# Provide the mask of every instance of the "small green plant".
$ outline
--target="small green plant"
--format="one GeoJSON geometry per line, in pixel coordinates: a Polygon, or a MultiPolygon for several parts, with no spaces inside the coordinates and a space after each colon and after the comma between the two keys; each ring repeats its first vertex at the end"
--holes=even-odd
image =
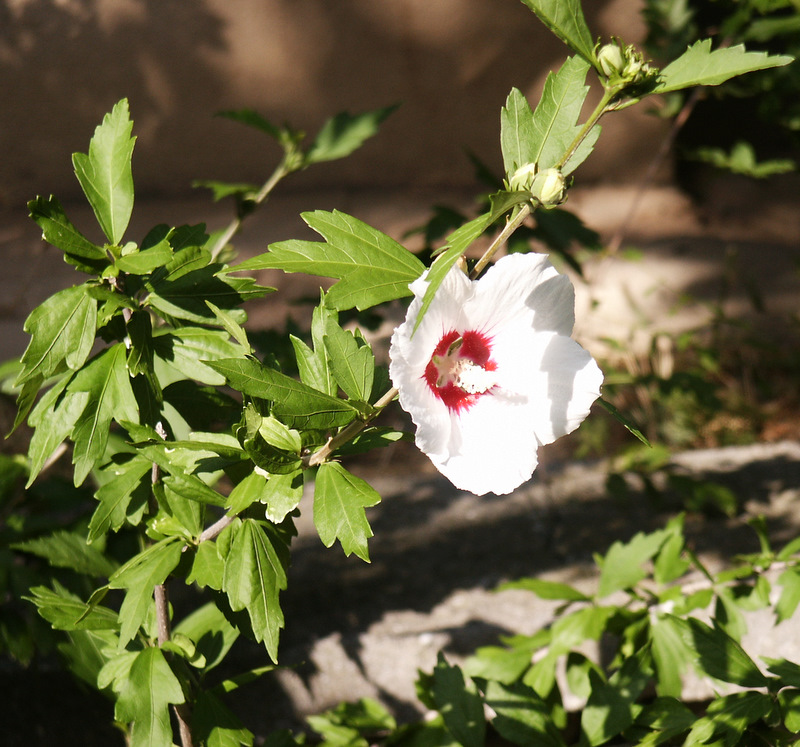
{"type": "Polygon", "coordinates": [[[761,551],[737,558],[733,566],[712,574],[686,544],[681,515],[653,533],[638,533],[627,542],[615,542],[597,562],[599,573],[594,592],[588,593],[564,583],[529,578],[503,584],[497,591],[526,591],[550,602],[560,602],[552,623],[532,635],[509,635],[500,645],[483,647],[458,666],[441,657],[432,673],[419,676],[418,693],[431,714],[422,722],[396,728],[387,714],[371,701],[334,710],[309,722],[327,745],[384,743],[394,745],[549,745],[557,747],[611,744],[660,745],[795,745],[800,731],[800,665],[778,658],[765,658],[759,667],[739,643],[746,628],[744,612],[768,608],[774,591],[776,623],[792,617],[799,600],[800,561],[797,540],[774,552],[759,519],[752,522],[761,551]],[[710,699],[689,704],[682,698],[685,678],[690,675],[705,682],[710,699]],[[598,649],[602,641],[602,656],[587,656],[587,644],[598,649]]]}

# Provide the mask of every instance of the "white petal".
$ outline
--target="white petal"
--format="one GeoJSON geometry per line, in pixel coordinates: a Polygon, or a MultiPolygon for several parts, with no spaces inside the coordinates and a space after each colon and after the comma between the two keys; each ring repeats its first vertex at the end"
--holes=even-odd
{"type": "Polygon", "coordinates": [[[568,277],[557,272],[546,255],[534,253],[509,255],[500,259],[477,284],[476,291],[469,307],[469,322],[489,334],[496,328],[523,316],[532,328],[538,331],[552,331],[569,336],[574,326],[574,290],[568,277]]]}
{"type": "Polygon", "coordinates": [[[491,492],[499,495],[509,493],[530,478],[537,464],[537,443],[534,433],[525,419],[525,409],[508,402],[500,395],[487,394],[479,399],[475,405],[467,410],[452,416],[455,421],[453,433],[460,434],[458,449],[452,449],[447,459],[431,458],[435,465],[457,488],[479,495],[491,492]]]}
{"type": "Polygon", "coordinates": [[[592,404],[599,395],[604,376],[591,355],[572,339],[561,335],[537,332],[525,337],[518,335],[515,344],[510,343],[506,335],[499,336],[493,347],[499,370],[503,372],[502,384],[510,391],[525,397],[529,426],[535,433],[540,444],[547,444],[576,429],[588,414],[592,404]]]}

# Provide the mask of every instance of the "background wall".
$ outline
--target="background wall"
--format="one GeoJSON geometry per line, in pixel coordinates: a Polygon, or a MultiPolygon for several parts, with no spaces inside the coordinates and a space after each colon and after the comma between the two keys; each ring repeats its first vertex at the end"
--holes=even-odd
{"type": "MultiPolygon", "coordinates": [[[[129,97],[138,141],[133,163],[138,196],[174,196],[187,192],[193,178],[257,181],[265,176],[277,153],[262,137],[213,114],[220,110],[250,106],[279,124],[286,121],[313,133],[326,117],[344,109],[354,112],[395,103],[402,105],[385,124],[380,135],[355,156],[337,164],[320,166],[293,179],[293,187],[452,187],[470,184],[473,170],[463,152],[469,148],[493,167],[499,167],[499,111],[511,86],[518,86],[535,104],[548,70],[561,64],[568,50],[517,0],[163,0],[0,0],[0,207],[16,209],[37,193],[56,193],[63,201],[79,194],[70,163],[71,152],[85,150],[94,127],[119,98],[129,97]]],[[[601,176],[624,182],[642,170],[664,125],[636,107],[609,118],[601,150],[578,172],[583,183],[601,176]]],[[[612,33],[634,42],[643,36],[638,0],[593,0],[584,4],[592,32],[607,39],[612,33]]]]}

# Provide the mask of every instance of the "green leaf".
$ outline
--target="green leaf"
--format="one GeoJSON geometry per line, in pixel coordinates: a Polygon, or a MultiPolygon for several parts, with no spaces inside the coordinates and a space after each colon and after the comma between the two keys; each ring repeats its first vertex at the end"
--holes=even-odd
{"type": "Polygon", "coordinates": [[[588,597],[573,587],[566,584],[533,578],[528,578],[504,583],[498,587],[498,591],[511,590],[517,589],[531,591],[542,599],[554,600],[577,601],[589,601],[588,597]]]}
{"type": "Polygon", "coordinates": [[[54,629],[71,631],[76,630],[116,630],[119,624],[116,612],[104,607],[96,605],[89,605],[54,581],[54,589],[41,586],[30,588],[31,597],[24,597],[35,604],[41,617],[48,621],[54,629]]]}
{"type": "Polygon", "coordinates": [[[475,240],[493,223],[497,216],[490,212],[477,217],[462,226],[450,235],[445,246],[428,271],[425,277],[427,285],[416,321],[414,331],[418,328],[436,293],[444,279],[471,243],[475,240]]]}
{"type": "Polygon", "coordinates": [[[128,225],[133,206],[134,194],[131,161],[135,138],[131,137],[132,123],[130,119],[127,100],[123,99],[114,106],[111,113],[105,115],[102,124],[97,127],[90,142],[88,154],[73,153],[73,163],[77,177],[103,231],[111,244],[118,245],[128,225]]]}
{"type": "Polygon", "coordinates": [[[363,509],[376,505],[381,499],[379,494],[365,481],[349,473],[338,462],[329,462],[320,466],[317,475],[314,493],[314,522],[323,544],[330,548],[338,538],[346,555],[353,553],[369,563],[367,539],[373,534],[363,509]]]}
{"type": "Polygon", "coordinates": [[[45,198],[40,196],[28,203],[30,216],[43,231],[43,239],[64,252],[65,261],[90,274],[99,274],[110,262],[104,249],[92,243],[81,234],[68,219],[59,201],[54,197],[45,198]]]}
{"type": "Polygon", "coordinates": [[[247,108],[236,110],[228,110],[219,112],[215,115],[232,120],[261,131],[269,135],[278,141],[282,140],[281,130],[255,111],[247,108]]]}
{"type": "Polygon", "coordinates": [[[508,648],[497,646],[488,646],[480,647],[464,664],[464,671],[470,677],[496,681],[509,685],[517,681],[530,666],[534,651],[530,645],[525,644],[508,648]]]}
{"type": "Polygon", "coordinates": [[[25,322],[24,329],[32,338],[22,358],[23,368],[15,383],[16,387],[34,378],[46,379],[67,369],[78,370],[86,361],[94,344],[97,322],[97,302],[87,292],[87,286],[80,285],[57,292],[32,311],[25,322]]]}
{"type": "Polygon", "coordinates": [[[336,381],[349,399],[368,402],[372,390],[375,367],[375,360],[370,346],[364,341],[359,341],[352,333],[341,328],[335,318],[329,317],[326,324],[325,347],[329,356],[331,368],[336,381]]]}
{"type": "Polygon", "coordinates": [[[636,719],[635,725],[654,730],[652,738],[648,737],[642,744],[655,746],[666,743],[688,730],[696,719],[694,713],[686,706],[675,698],[659,697],[648,703],[636,719]]]}
{"type": "Polygon", "coordinates": [[[718,85],[736,76],[753,71],[786,65],[792,62],[794,58],[782,55],[770,55],[765,52],[748,52],[743,45],[739,45],[711,50],[711,39],[703,39],[694,43],[679,57],[662,70],[657,84],[652,93],[659,94],[701,85],[709,86],[718,85]]]}
{"type": "Polygon", "coordinates": [[[793,566],[783,572],[778,579],[778,583],[781,587],[781,593],[775,608],[777,623],[790,619],[794,614],[800,600],[800,567],[793,566]]]}
{"type": "Polygon", "coordinates": [[[758,162],[754,148],[751,144],[743,141],[738,141],[731,148],[730,152],[718,147],[702,147],[692,150],[688,155],[689,159],[711,164],[717,168],[754,178],[766,178],[773,175],[794,171],[797,167],[796,163],[789,159],[774,159],[758,162]]]}
{"type": "Polygon", "coordinates": [[[782,714],[785,727],[791,732],[795,734],[800,733],[800,690],[787,688],[782,690],[778,695],[778,700],[782,714]]]}
{"type": "Polygon", "coordinates": [[[800,689],[800,665],[785,659],[777,659],[766,657],[760,657],[767,663],[769,672],[779,678],[783,686],[789,686],[800,689]]]}
{"type": "Polygon", "coordinates": [[[146,303],[163,315],[202,324],[215,321],[215,315],[206,303],[210,301],[218,308],[228,310],[234,320],[239,323],[244,321],[246,314],[239,306],[246,301],[261,297],[275,289],[260,286],[251,278],[231,278],[225,265],[214,262],[210,253],[204,248],[192,245],[177,251],[170,262],[146,281],[145,286],[149,292],[146,303]]]}
{"type": "Polygon", "coordinates": [[[440,653],[432,678],[432,695],[436,708],[442,716],[446,727],[455,740],[464,747],[483,747],[485,736],[486,726],[481,698],[473,683],[465,680],[460,667],[450,665],[440,653]]]}
{"type": "Polygon", "coordinates": [[[314,309],[312,314],[311,333],[313,344],[313,350],[298,338],[290,335],[295,352],[299,372],[302,381],[315,389],[329,395],[336,396],[337,392],[337,386],[333,376],[324,340],[325,332],[329,319],[337,319],[337,313],[325,305],[325,297],[321,294],[320,303],[314,309]]]}
{"type": "Polygon", "coordinates": [[[166,329],[153,337],[154,352],[160,358],[178,371],[184,376],[212,386],[219,386],[225,383],[225,378],[211,367],[207,362],[241,356],[242,350],[230,340],[226,332],[193,326],[166,329]]]}
{"type": "Polygon", "coordinates": [[[30,472],[27,487],[31,485],[47,460],[69,435],[72,431],[78,419],[85,410],[89,397],[89,393],[81,392],[65,391],[70,378],[65,376],[60,382],[47,391],[30,414],[29,424],[35,428],[29,447],[29,457],[31,461],[30,472]]]}
{"type": "Polygon", "coordinates": [[[598,587],[598,596],[602,598],[618,590],[630,588],[646,577],[647,573],[642,566],[647,561],[654,557],[671,534],[666,530],[659,530],[650,534],[638,533],[627,543],[617,542],[613,543],[602,562],[600,579],[598,587]]]}
{"type": "Polygon", "coordinates": [[[685,541],[683,533],[683,514],[675,518],[671,520],[666,528],[670,535],[664,543],[656,556],[654,564],[654,580],[660,584],[667,584],[681,577],[689,569],[690,561],[684,557],[684,552],[685,541]]]}
{"type": "Polygon", "coordinates": [[[607,682],[603,681],[595,671],[590,671],[591,693],[581,716],[581,729],[583,737],[589,745],[603,744],[629,727],[634,719],[634,704],[650,679],[651,673],[643,668],[637,658],[628,658],[623,665],[607,682]]]}
{"type": "MultiPolygon", "coordinates": [[[[580,130],[577,124],[588,90],[585,80],[590,65],[579,57],[570,57],[559,71],[548,75],[540,101],[533,113],[525,98],[517,89],[513,89],[501,114],[501,142],[506,173],[510,178],[518,168],[527,164],[538,164],[540,169],[553,167],[560,163],[580,130]]],[[[566,174],[570,173],[588,156],[600,132],[596,126],[562,170],[566,174]]]]}
{"type": "Polygon", "coordinates": [[[290,512],[297,508],[303,495],[303,489],[304,483],[302,470],[298,470],[292,473],[284,474],[271,474],[268,480],[263,500],[267,503],[266,518],[271,522],[277,524],[282,522],[290,512]]]}
{"type": "Polygon", "coordinates": [[[94,495],[99,503],[90,521],[87,541],[90,543],[104,535],[110,530],[117,531],[125,523],[130,503],[135,494],[145,493],[144,500],[149,495],[151,464],[143,458],[136,457],[122,464],[111,464],[101,472],[104,482],[94,495]]]}
{"type": "Polygon", "coordinates": [[[75,466],[74,481],[76,486],[81,484],[105,453],[111,421],[136,420],[138,416],[138,408],[132,389],[126,365],[126,349],[124,344],[118,343],[100,353],[74,375],[68,386],[70,392],[85,392],[89,394],[86,406],[74,426],[71,436],[74,443],[73,462],[75,466]]]}
{"type": "Polygon", "coordinates": [[[264,503],[267,479],[264,475],[254,471],[249,474],[233,488],[228,497],[228,515],[233,516],[240,513],[250,506],[254,503],[259,502],[264,503]]]}
{"type": "Polygon", "coordinates": [[[253,359],[228,359],[208,362],[209,366],[223,375],[230,386],[247,395],[274,402],[273,413],[290,427],[303,429],[312,428],[327,429],[344,425],[354,419],[358,412],[353,406],[342,400],[327,395],[272,369],[267,368],[253,359]]]}
{"type": "Polygon", "coordinates": [[[385,234],[350,216],[340,212],[316,211],[302,214],[304,221],[324,238],[326,242],[316,242],[293,240],[272,244],[268,252],[236,266],[232,271],[272,269],[326,276],[340,279],[327,294],[327,301],[331,307],[340,311],[355,307],[362,310],[383,302],[411,295],[408,285],[422,274],[424,266],[411,252],[385,234]]]}
{"type": "Polygon", "coordinates": [[[347,456],[366,453],[374,449],[389,446],[402,440],[411,442],[414,438],[413,434],[399,431],[386,427],[368,427],[363,430],[350,441],[337,448],[335,452],[336,456],[347,456]]]}
{"type": "Polygon", "coordinates": [[[201,504],[220,506],[225,506],[226,498],[210,487],[198,477],[192,474],[185,474],[181,472],[179,467],[170,465],[171,474],[162,477],[163,484],[178,495],[191,501],[201,504]]]}
{"type": "Polygon", "coordinates": [[[287,586],[288,548],[287,540],[272,525],[248,519],[243,521],[233,531],[233,540],[226,558],[223,580],[223,589],[227,594],[232,611],[247,610],[256,640],[263,641],[271,659],[276,663],[280,630],[285,622],[279,602],[279,593],[287,586]]]}
{"type": "Polygon", "coordinates": [[[207,304],[214,314],[219,325],[223,327],[234,340],[249,354],[253,352],[249,342],[244,328],[235,321],[230,313],[221,309],[207,300],[207,304]]]}
{"type": "Polygon", "coordinates": [[[672,624],[671,619],[659,615],[652,617],[650,627],[651,651],[657,674],[656,680],[656,688],[659,695],[680,698],[683,688],[681,676],[692,659],[692,650],[687,648],[679,628],[672,624]]]}
{"type": "Polygon", "coordinates": [[[144,250],[122,256],[115,261],[116,267],[123,272],[138,275],[145,275],[170,262],[173,256],[173,251],[168,241],[165,239],[157,244],[144,250]]]}
{"type": "Polygon", "coordinates": [[[554,622],[551,629],[552,641],[549,651],[555,655],[567,652],[580,645],[587,640],[598,640],[605,631],[610,618],[617,613],[617,608],[612,606],[588,606],[567,615],[563,615],[554,622]]]}
{"type": "Polygon", "coordinates": [[[539,19],[558,37],[575,52],[580,55],[588,62],[594,62],[594,40],[585,20],[581,6],[580,0],[521,0],[525,5],[536,14],[539,19]]]}
{"type": "Polygon", "coordinates": [[[206,188],[212,191],[213,201],[218,202],[225,198],[233,196],[243,200],[253,200],[257,194],[259,189],[259,185],[250,183],[232,183],[213,180],[194,180],[191,185],[194,187],[206,188]]]}
{"type": "Polygon", "coordinates": [[[224,561],[218,550],[217,542],[202,541],[197,548],[191,569],[186,579],[187,584],[195,583],[201,587],[208,587],[218,591],[222,589],[224,572],[224,561]]]}
{"type": "Polygon", "coordinates": [[[172,537],[155,544],[135,556],[116,571],[109,580],[109,587],[115,589],[126,589],[127,593],[119,611],[120,629],[120,647],[124,647],[128,642],[134,638],[145,619],[153,602],[153,591],[155,586],[163,583],[178,564],[182,555],[183,543],[172,537]]]}
{"type": "Polygon", "coordinates": [[[705,716],[695,722],[684,743],[688,745],[715,743],[727,747],[738,745],[742,736],[749,725],[765,717],[772,710],[772,703],[769,695],[757,692],[740,692],[716,698],[709,704],[705,716]]]}
{"type": "Polygon", "coordinates": [[[492,725],[501,736],[513,743],[525,747],[532,745],[544,747],[561,747],[565,744],[550,715],[550,707],[531,689],[521,684],[505,685],[498,682],[491,681],[486,684],[485,695],[485,702],[496,714],[492,721],[492,725]]]}
{"type": "Polygon", "coordinates": [[[173,735],[170,720],[169,705],[185,703],[185,697],[180,683],[167,662],[161,650],[156,647],[147,647],[136,654],[127,677],[121,681],[114,683],[119,694],[115,706],[115,718],[122,723],[132,723],[130,738],[130,747],[171,747],[173,743],[173,735]]]}
{"type": "Polygon", "coordinates": [[[46,559],[51,566],[71,569],[78,573],[90,576],[108,577],[115,571],[116,564],[107,558],[102,552],[88,545],[85,536],[77,532],[71,532],[60,530],[48,536],[33,539],[11,545],[12,548],[33,554],[46,559]]]}
{"type": "Polygon", "coordinates": [[[677,630],[684,645],[695,654],[693,661],[698,674],[707,676],[744,687],[764,687],[767,683],[767,679],[740,645],[732,638],[720,629],[712,628],[696,619],[690,618],[685,620],[674,616],[665,616],[677,630]]]}
{"type": "Polygon", "coordinates": [[[253,744],[254,734],[244,727],[236,715],[222,703],[220,699],[213,693],[208,691],[199,691],[196,697],[192,713],[192,735],[200,743],[209,747],[238,747],[243,744],[248,747],[253,744]]]}
{"type": "Polygon", "coordinates": [[[633,435],[642,443],[648,447],[652,447],[649,441],[643,434],[639,428],[628,418],[619,411],[613,404],[601,397],[595,401],[605,409],[633,435]]]}
{"type": "MultiPolygon", "coordinates": [[[[173,634],[186,636],[194,642],[198,653],[204,657],[206,662],[202,672],[206,673],[219,664],[238,638],[239,632],[226,618],[213,601],[209,602],[194,611],[182,620],[173,629],[173,634]]],[[[213,542],[203,543],[213,546],[213,542]]]]}
{"type": "Polygon", "coordinates": [[[305,160],[306,164],[310,164],[342,158],[347,156],[357,149],[368,139],[376,134],[380,125],[397,107],[391,106],[355,115],[351,115],[347,112],[340,113],[326,121],[318,133],[306,154],[305,160]]]}

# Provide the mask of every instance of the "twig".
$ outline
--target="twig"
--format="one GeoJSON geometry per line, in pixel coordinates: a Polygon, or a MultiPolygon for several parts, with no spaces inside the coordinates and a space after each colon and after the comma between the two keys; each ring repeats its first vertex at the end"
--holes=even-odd
{"type": "Polygon", "coordinates": [[[623,219],[607,245],[607,251],[611,254],[615,254],[619,249],[630,227],[632,221],[639,209],[645,194],[651,186],[657,173],[670,151],[676,139],[678,134],[685,124],[692,111],[702,96],[702,87],[694,89],[675,118],[666,137],[662,141],[658,150],[638,184],[636,193],[633,198],[623,219]]]}
{"type": "MultiPolygon", "coordinates": [[[[154,598],[156,614],[157,634],[158,646],[163,646],[171,639],[171,630],[169,614],[169,603],[166,585],[162,583],[154,586],[154,598]]],[[[190,726],[191,718],[191,711],[187,703],[172,705],[178,725],[182,747],[193,747],[193,739],[190,726]]],[[[157,464],[153,463],[151,471],[151,484],[155,485],[160,479],[161,475],[160,469],[157,464]]],[[[160,437],[166,439],[167,434],[163,425],[160,421],[156,423],[155,429],[160,437]]]]}
{"type": "Polygon", "coordinates": [[[233,522],[233,516],[226,514],[217,521],[202,532],[198,538],[198,543],[214,539],[228,526],[233,522]]]}

